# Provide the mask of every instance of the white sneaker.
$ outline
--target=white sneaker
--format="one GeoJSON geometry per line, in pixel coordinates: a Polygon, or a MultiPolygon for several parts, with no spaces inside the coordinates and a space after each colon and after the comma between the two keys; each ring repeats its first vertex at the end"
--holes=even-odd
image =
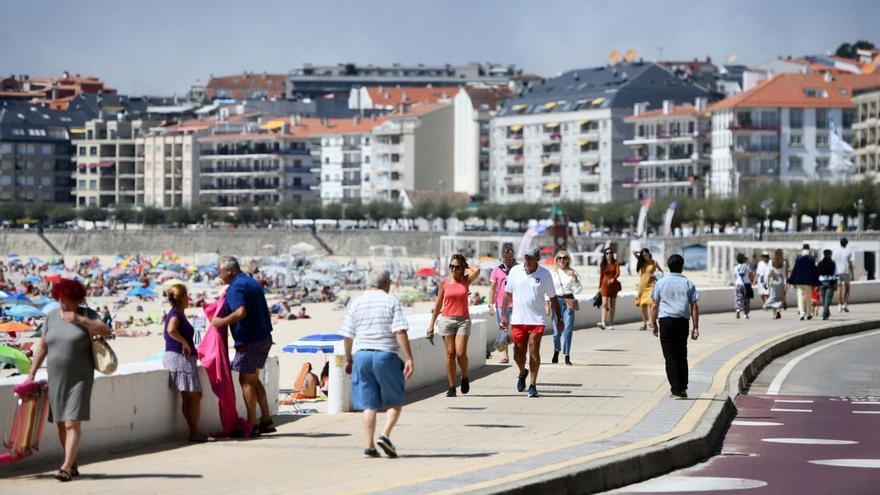
{"type": "Polygon", "coordinates": [[[597,323],[597,327],[603,330],[607,329],[606,328],[606,326],[604,322],[601,321],[597,323]]]}
{"type": "Polygon", "coordinates": [[[607,327],[606,325],[606,330],[610,330],[608,331],[614,330],[614,326],[612,325],[608,325],[607,327]]]}

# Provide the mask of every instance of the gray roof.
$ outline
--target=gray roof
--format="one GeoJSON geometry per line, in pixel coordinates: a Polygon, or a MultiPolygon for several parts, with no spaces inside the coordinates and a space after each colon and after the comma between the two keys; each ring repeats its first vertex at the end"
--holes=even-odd
{"type": "Polygon", "coordinates": [[[48,132],[39,132],[46,131],[50,128],[62,128],[83,127],[85,123],[90,117],[85,112],[66,110],[53,110],[37,105],[26,102],[9,100],[1,100],[0,105],[0,140],[7,141],[52,141],[67,140],[50,136],[48,132]]]}
{"type": "Polygon", "coordinates": [[[145,118],[147,114],[147,107],[152,104],[156,104],[155,98],[139,97],[132,97],[112,93],[92,94],[81,93],[71,100],[68,107],[71,110],[77,110],[86,113],[92,118],[98,118],[100,110],[105,112],[104,118],[109,118],[109,116],[118,113],[118,108],[123,107],[126,118],[131,119],[145,118]]]}
{"type": "Polygon", "coordinates": [[[522,113],[541,113],[545,103],[565,101],[555,111],[573,111],[590,108],[632,109],[635,103],[649,102],[651,107],[659,107],[663,100],[672,100],[678,103],[693,102],[696,97],[712,97],[712,93],[700,85],[683,80],[662,66],[649,62],[633,62],[616,65],[573,70],[531,86],[521,95],[507,100],[497,115],[501,116],[510,115],[512,106],[524,104],[529,106],[522,113]],[[592,106],[580,102],[591,102],[600,97],[606,99],[600,105],[592,106]]]}

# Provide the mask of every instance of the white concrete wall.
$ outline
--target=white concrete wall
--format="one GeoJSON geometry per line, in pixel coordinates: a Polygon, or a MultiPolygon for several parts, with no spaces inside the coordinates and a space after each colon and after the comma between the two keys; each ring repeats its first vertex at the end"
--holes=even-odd
{"type": "MultiPolygon", "coordinates": [[[[187,428],[180,409],[180,394],[169,388],[169,375],[160,363],[147,362],[121,365],[117,372],[108,377],[96,372],[96,378],[91,398],[91,420],[82,423],[83,432],[80,453],[85,454],[101,454],[170,439],[186,439],[187,428]]],[[[207,433],[220,431],[220,423],[216,397],[211,390],[204,368],[200,368],[200,377],[204,391],[201,412],[201,427],[207,433]]],[[[19,463],[34,463],[45,462],[48,458],[61,459],[62,454],[54,424],[47,423],[43,429],[40,451],[35,455],[19,463]]],[[[279,370],[277,357],[272,357],[267,362],[263,377],[272,414],[277,413],[277,402],[279,385],[279,370]]],[[[0,379],[0,411],[6,423],[17,404],[12,388],[22,381],[22,377],[0,379]]],[[[237,373],[233,372],[239,414],[244,417],[246,413],[238,382],[237,373]]],[[[47,378],[44,370],[37,374],[38,380],[47,378]]]]}

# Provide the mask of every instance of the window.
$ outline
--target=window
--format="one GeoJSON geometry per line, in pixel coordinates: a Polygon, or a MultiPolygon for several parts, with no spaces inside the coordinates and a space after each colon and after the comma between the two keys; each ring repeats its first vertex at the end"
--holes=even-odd
{"type": "Polygon", "coordinates": [[[10,143],[0,143],[0,154],[12,154],[13,152],[13,145],[10,143]]]}
{"type": "Polygon", "coordinates": [[[44,186],[52,186],[52,177],[45,177],[45,176],[41,178],[41,185],[44,186]]]}
{"type": "Polygon", "coordinates": [[[12,184],[12,177],[8,175],[0,175],[0,186],[11,186],[12,184]]]}
{"type": "Polygon", "coordinates": [[[581,192],[584,193],[593,193],[598,192],[598,184],[581,184],[581,192]]]}
{"type": "Polygon", "coordinates": [[[804,92],[807,97],[814,98],[828,98],[828,94],[824,89],[818,88],[804,88],[804,92]]]}
{"type": "Polygon", "coordinates": [[[95,146],[91,146],[89,150],[89,155],[92,156],[97,156],[97,147],[95,146]]]}
{"type": "Polygon", "coordinates": [[[790,172],[803,172],[803,161],[801,157],[797,156],[790,156],[789,161],[788,168],[790,172]]]}
{"type": "Polygon", "coordinates": [[[78,183],[78,189],[83,190],[86,188],[86,181],[84,180],[79,180],[78,183]]]}
{"type": "Polygon", "coordinates": [[[797,147],[803,146],[803,136],[801,132],[792,132],[790,136],[790,138],[789,142],[790,146],[799,146],[797,147]]]}
{"type": "Polygon", "coordinates": [[[856,118],[856,110],[852,109],[843,109],[842,124],[844,129],[851,129],[852,125],[856,118]]]}
{"type": "Polygon", "coordinates": [[[829,165],[829,161],[828,157],[816,157],[816,172],[824,172],[828,171],[829,165]]]}
{"type": "Polygon", "coordinates": [[[28,144],[24,145],[24,154],[27,154],[32,155],[36,153],[36,146],[33,144],[28,144]]]}
{"type": "Polygon", "coordinates": [[[12,130],[12,134],[15,136],[24,136],[25,134],[24,129],[20,128],[13,128],[12,130]]]}
{"type": "Polygon", "coordinates": [[[89,183],[89,189],[92,190],[96,190],[97,188],[97,181],[95,180],[90,180],[89,183]]]}
{"type": "Polygon", "coordinates": [[[762,158],[759,163],[760,169],[759,171],[760,175],[775,175],[777,170],[777,162],[775,158],[762,158]]]}
{"type": "Polygon", "coordinates": [[[53,153],[53,149],[52,145],[45,144],[41,146],[41,153],[44,155],[52,155],[53,153]]]}
{"type": "Polygon", "coordinates": [[[816,123],[815,127],[818,129],[828,129],[828,110],[824,108],[817,108],[816,111],[816,123]]]}
{"type": "Polygon", "coordinates": [[[820,132],[822,131],[816,133],[816,147],[829,147],[829,136],[828,132],[820,132]]]}
{"type": "Polygon", "coordinates": [[[803,109],[789,109],[789,127],[792,129],[803,129],[803,109]]]}

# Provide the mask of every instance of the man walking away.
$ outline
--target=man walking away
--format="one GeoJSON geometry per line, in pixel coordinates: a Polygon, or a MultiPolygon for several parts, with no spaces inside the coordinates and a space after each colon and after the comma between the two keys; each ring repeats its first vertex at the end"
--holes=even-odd
{"type": "Polygon", "coordinates": [[[352,378],[352,398],[355,409],[363,410],[363,424],[366,436],[366,446],[363,457],[379,457],[376,444],[390,457],[397,457],[396,448],[390,438],[393,429],[400,416],[405,398],[405,381],[413,375],[413,359],[407,332],[408,324],[399,300],[389,293],[391,286],[391,276],[388,270],[377,270],[371,275],[370,289],[352,303],[342,325],[341,333],[344,337],[345,355],[345,373],[352,378]],[[377,413],[381,409],[386,409],[385,424],[382,435],[374,441],[377,413]],[[397,354],[402,350],[406,361],[401,361],[397,354]]]}
{"type": "Polygon", "coordinates": [[[820,294],[823,310],[822,316],[823,320],[827,320],[830,316],[830,306],[832,303],[837,283],[835,276],[836,272],[836,263],[832,258],[833,252],[826,248],[823,252],[823,258],[818,264],[817,268],[820,285],[820,294]]]}
{"type": "Polygon", "coordinates": [[[832,258],[835,264],[838,284],[837,292],[838,296],[838,312],[849,312],[848,305],[853,277],[854,272],[852,259],[853,259],[852,253],[847,247],[849,241],[845,238],[840,239],[840,248],[835,251],[832,258]]]}
{"type": "Polygon", "coordinates": [[[667,263],[670,273],[656,282],[653,292],[652,319],[654,323],[654,335],[659,336],[665,363],[666,373],[672,396],[686,399],[688,380],[687,344],[689,320],[693,320],[692,340],[697,340],[699,336],[699,313],[698,302],[700,298],[693,282],[683,276],[684,259],[681,255],[675,254],[668,258],[667,263]]]}
{"type": "Polygon", "coordinates": [[[801,255],[797,257],[788,280],[789,285],[795,286],[797,291],[798,311],[800,320],[808,319],[812,319],[812,287],[819,285],[818,275],[815,260],[811,253],[809,244],[803,244],[801,255]]]}
{"type": "Polygon", "coordinates": [[[242,272],[238,260],[234,257],[228,256],[221,259],[218,269],[222,281],[229,285],[225,294],[225,304],[226,316],[212,319],[212,325],[218,328],[229,325],[234,342],[236,353],[231,365],[232,369],[239,372],[239,379],[247,412],[247,420],[252,429],[252,436],[276,431],[271,418],[266,391],[257,371],[264,367],[273,342],[271,335],[272,329],[270,313],[262,286],[252,277],[242,272]],[[256,423],[256,409],[258,403],[261,411],[260,423],[256,423]]]}
{"type": "Polygon", "coordinates": [[[540,345],[545,325],[545,299],[549,299],[551,309],[556,316],[556,328],[558,333],[562,333],[564,326],[560,305],[550,273],[547,269],[539,266],[540,250],[536,247],[527,250],[524,257],[524,264],[511,267],[507,280],[502,310],[501,325],[505,328],[509,327],[514,343],[514,357],[519,370],[517,385],[518,392],[525,391],[525,380],[529,373],[529,369],[525,368],[526,353],[528,349],[531,378],[528,397],[538,397],[536,384],[540,360],[540,345]],[[509,322],[507,309],[512,303],[513,307],[509,322]]]}

